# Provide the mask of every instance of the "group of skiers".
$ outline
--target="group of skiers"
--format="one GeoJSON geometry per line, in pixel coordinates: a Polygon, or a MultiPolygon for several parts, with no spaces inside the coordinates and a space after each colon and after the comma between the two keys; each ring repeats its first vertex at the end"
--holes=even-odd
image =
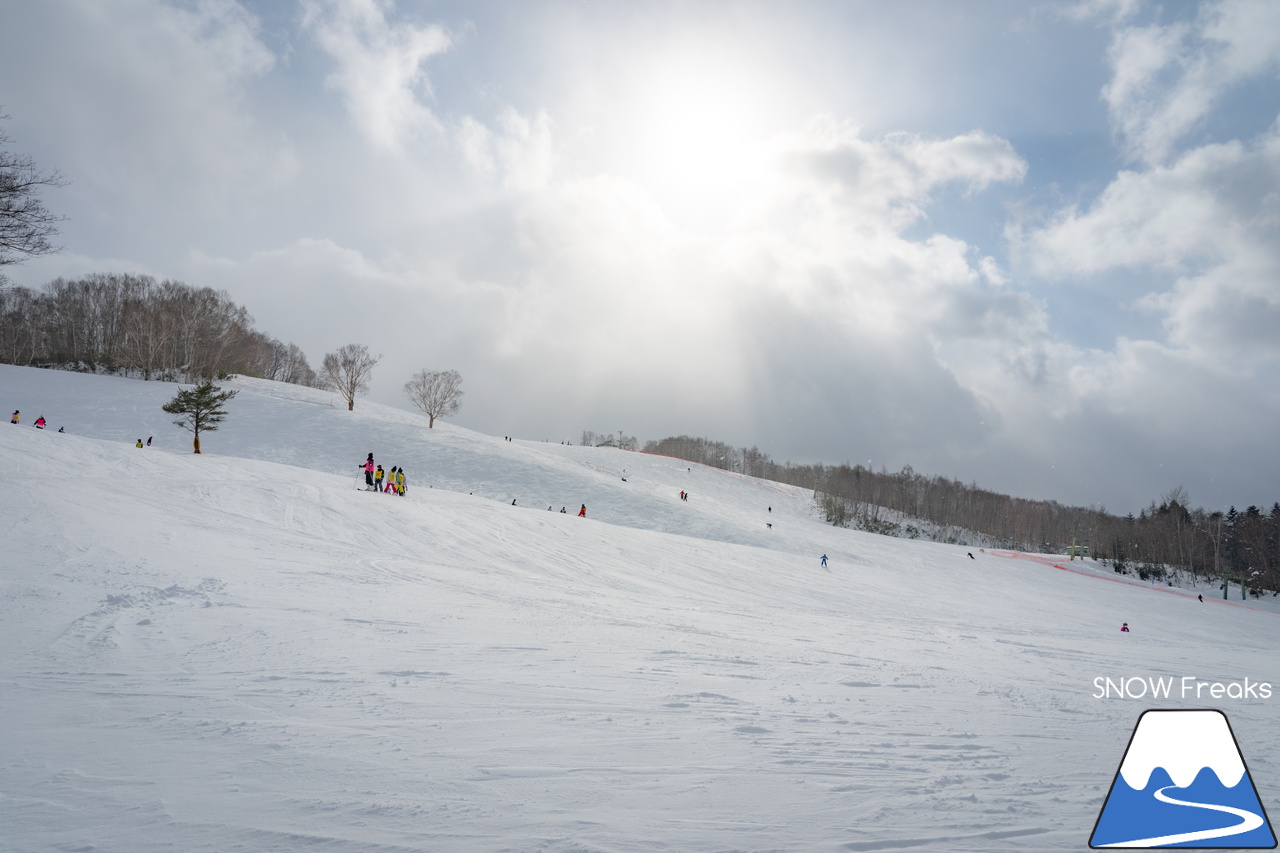
{"type": "MultiPolygon", "coordinates": [[[[586,504],[582,505],[581,510],[577,511],[577,516],[584,520],[586,516],[586,504]]],[[[569,508],[561,506],[561,512],[567,513],[569,508]]],[[[512,501],[510,506],[516,506],[516,502],[512,501]]],[[[553,508],[547,507],[548,512],[552,511],[553,508]]]]}
{"type": "Polygon", "coordinates": [[[359,466],[365,471],[366,490],[387,493],[392,493],[402,496],[407,492],[406,479],[402,468],[394,466],[386,471],[379,465],[375,464],[373,454],[369,453],[366,461],[359,466]]]}
{"type": "MultiPolygon", "coordinates": [[[[47,424],[46,420],[43,416],[39,416],[34,423],[35,428],[44,430],[47,424]]],[[[20,410],[15,410],[11,417],[11,424],[16,425],[20,423],[20,410]]],[[[65,432],[64,428],[60,427],[58,432],[65,432]]]]}

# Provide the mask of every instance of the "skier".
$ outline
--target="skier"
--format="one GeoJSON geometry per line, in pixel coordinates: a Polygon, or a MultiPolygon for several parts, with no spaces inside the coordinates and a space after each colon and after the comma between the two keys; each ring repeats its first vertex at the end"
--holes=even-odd
{"type": "Polygon", "coordinates": [[[375,471],[375,491],[381,491],[384,478],[384,470],[382,466],[378,465],[375,471]]]}
{"type": "Polygon", "coordinates": [[[389,493],[393,491],[395,487],[395,479],[396,467],[394,466],[387,472],[386,481],[386,485],[382,493],[389,493]]]}
{"type": "Polygon", "coordinates": [[[566,507],[562,506],[560,513],[564,514],[568,514],[567,513],[566,507]]]}
{"type": "Polygon", "coordinates": [[[972,553],[968,551],[968,555],[970,559],[976,559],[972,553]]]}
{"type": "Polygon", "coordinates": [[[396,469],[397,494],[403,497],[406,492],[406,480],[401,466],[396,469]]]}
{"type": "Polygon", "coordinates": [[[37,418],[34,424],[35,428],[40,429],[44,429],[46,424],[45,417],[41,416],[37,418]]]}
{"type": "Polygon", "coordinates": [[[1198,595],[1198,599],[1202,604],[1204,600],[1202,594],[1200,594],[1198,595]]]}
{"type": "Polygon", "coordinates": [[[142,448],[144,447],[143,442],[141,438],[138,438],[135,446],[138,448],[142,448]]]}
{"type": "Polygon", "coordinates": [[[61,427],[61,425],[58,431],[60,433],[65,433],[65,427],[61,427]]]}
{"type": "Polygon", "coordinates": [[[152,445],[153,436],[149,436],[148,440],[147,438],[146,446],[149,447],[152,445]]]}
{"type": "Polygon", "coordinates": [[[827,555],[823,554],[821,558],[821,566],[826,569],[828,560],[827,555]]]}
{"type": "Polygon", "coordinates": [[[582,504],[579,512],[577,517],[586,517],[586,509],[585,504],[582,504]]]}
{"type": "Polygon", "coordinates": [[[516,499],[513,499],[513,500],[511,503],[512,506],[516,506],[516,499]]]}
{"type": "Polygon", "coordinates": [[[1131,632],[1126,621],[1122,626],[1121,631],[1126,633],[1131,632]]]}
{"type": "Polygon", "coordinates": [[[20,415],[19,411],[15,410],[11,418],[11,424],[18,424],[20,415]]]}
{"type": "Polygon", "coordinates": [[[365,472],[366,486],[366,490],[374,490],[374,478],[375,464],[373,454],[370,452],[367,457],[366,461],[359,466],[363,468],[365,472]]]}

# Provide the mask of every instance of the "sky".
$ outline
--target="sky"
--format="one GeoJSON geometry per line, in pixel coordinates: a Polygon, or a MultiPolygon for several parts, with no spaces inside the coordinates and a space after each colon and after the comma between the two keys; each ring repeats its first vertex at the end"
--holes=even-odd
{"type": "Polygon", "coordinates": [[[849,463],[943,475],[1012,494],[1133,513],[1178,485],[1210,510],[1280,500],[1280,239],[1280,5],[1264,0],[1158,4],[1128,0],[1077,2],[518,3],[350,2],[2,2],[0,100],[12,146],[68,179],[44,201],[63,216],[62,252],[6,271],[25,287],[89,272],[140,272],[226,290],[267,334],[302,347],[312,362],[350,342],[382,355],[368,399],[410,409],[402,386],[417,369],[460,371],[466,395],[454,422],[490,433],[561,442],[591,431],[654,438],[685,433],[762,449],[779,461],[849,463]]]}

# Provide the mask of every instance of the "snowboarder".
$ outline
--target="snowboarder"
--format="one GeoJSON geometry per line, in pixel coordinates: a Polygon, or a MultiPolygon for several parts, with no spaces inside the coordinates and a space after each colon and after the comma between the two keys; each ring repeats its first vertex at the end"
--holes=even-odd
{"type": "Polygon", "coordinates": [[[135,446],[138,448],[143,448],[144,446],[143,442],[141,438],[138,438],[135,446]]]}
{"type": "Polygon", "coordinates": [[[1204,602],[1203,595],[1201,594],[1198,595],[1198,600],[1202,603],[1204,602]]]}
{"type": "Polygon", "coordinates": [[[970,559],[976,559],[972,553],[968,551],[968,555],[970,559]]]}
{"type": "Polygon", "coordinates": [[[1127,622],[1126,622],[1122,624],[1121,632],[1125,632],[1126,633],[1130,632],[1127,622]]]}
{"type": "Polygon", "coordinates": [[[384,470],[382,466],[378,465],[375,470],[374,491],[381,491],[382,489],[384,477],[384,470]]]}
{"type": "Polygon", "coordinates": [[[585,504],[582,504],[579,512],[577,517],[586,517],[586,509],[585,504]]]}
{"type": "Polygon", "coordinates": [[[18,410],[15,410],[11,418],[11,424],[19,424],[20,413],[18,410]]]}
{"type": "Polygon", "coordinates": [[[46,424],[46,419],[42,416],[37,418],[34,424],[35,428],[40,429],[44,429],[46,424]]]}
{"type": "Polygon", "coordinates": [[[65,427],[61,427],[61,425],[58,431],[60,433],[65,433],[65,427]]]}
{"type": "Polygon", "coordinates": [[[373,454],[370,452],[367,457],[366,461],[359,466],[363,468],[365,472],[366,490],[374,490],[374,478],[375,464],[373,454]]]}
{"type": "Polygon", "coordinates": [[[146,443],[146,446],[149,447],[152,445],[153,436],[149,436],[146,443]]]}
{"type": "Polygon", "coordinates": [[[823,554],[821,558],[821,566],[826,569],[828,560],[827,555],[823,554]]]}

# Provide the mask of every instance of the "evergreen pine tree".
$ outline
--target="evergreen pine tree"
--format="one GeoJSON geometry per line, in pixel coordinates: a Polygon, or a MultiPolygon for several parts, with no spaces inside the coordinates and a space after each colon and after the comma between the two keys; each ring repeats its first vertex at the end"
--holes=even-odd
{"type": "Polygon", "coordinates": [[[202,431],[215,431],[227,414],[221,406],[237,395],[237,391],[223,391],[208,381],[190,390],[180,390],[173,400],[163,406],[163,410],[169,413],[183,415],[173,423],[194,432],[194,454],[201,454],[200,435],[202,431]]]}

